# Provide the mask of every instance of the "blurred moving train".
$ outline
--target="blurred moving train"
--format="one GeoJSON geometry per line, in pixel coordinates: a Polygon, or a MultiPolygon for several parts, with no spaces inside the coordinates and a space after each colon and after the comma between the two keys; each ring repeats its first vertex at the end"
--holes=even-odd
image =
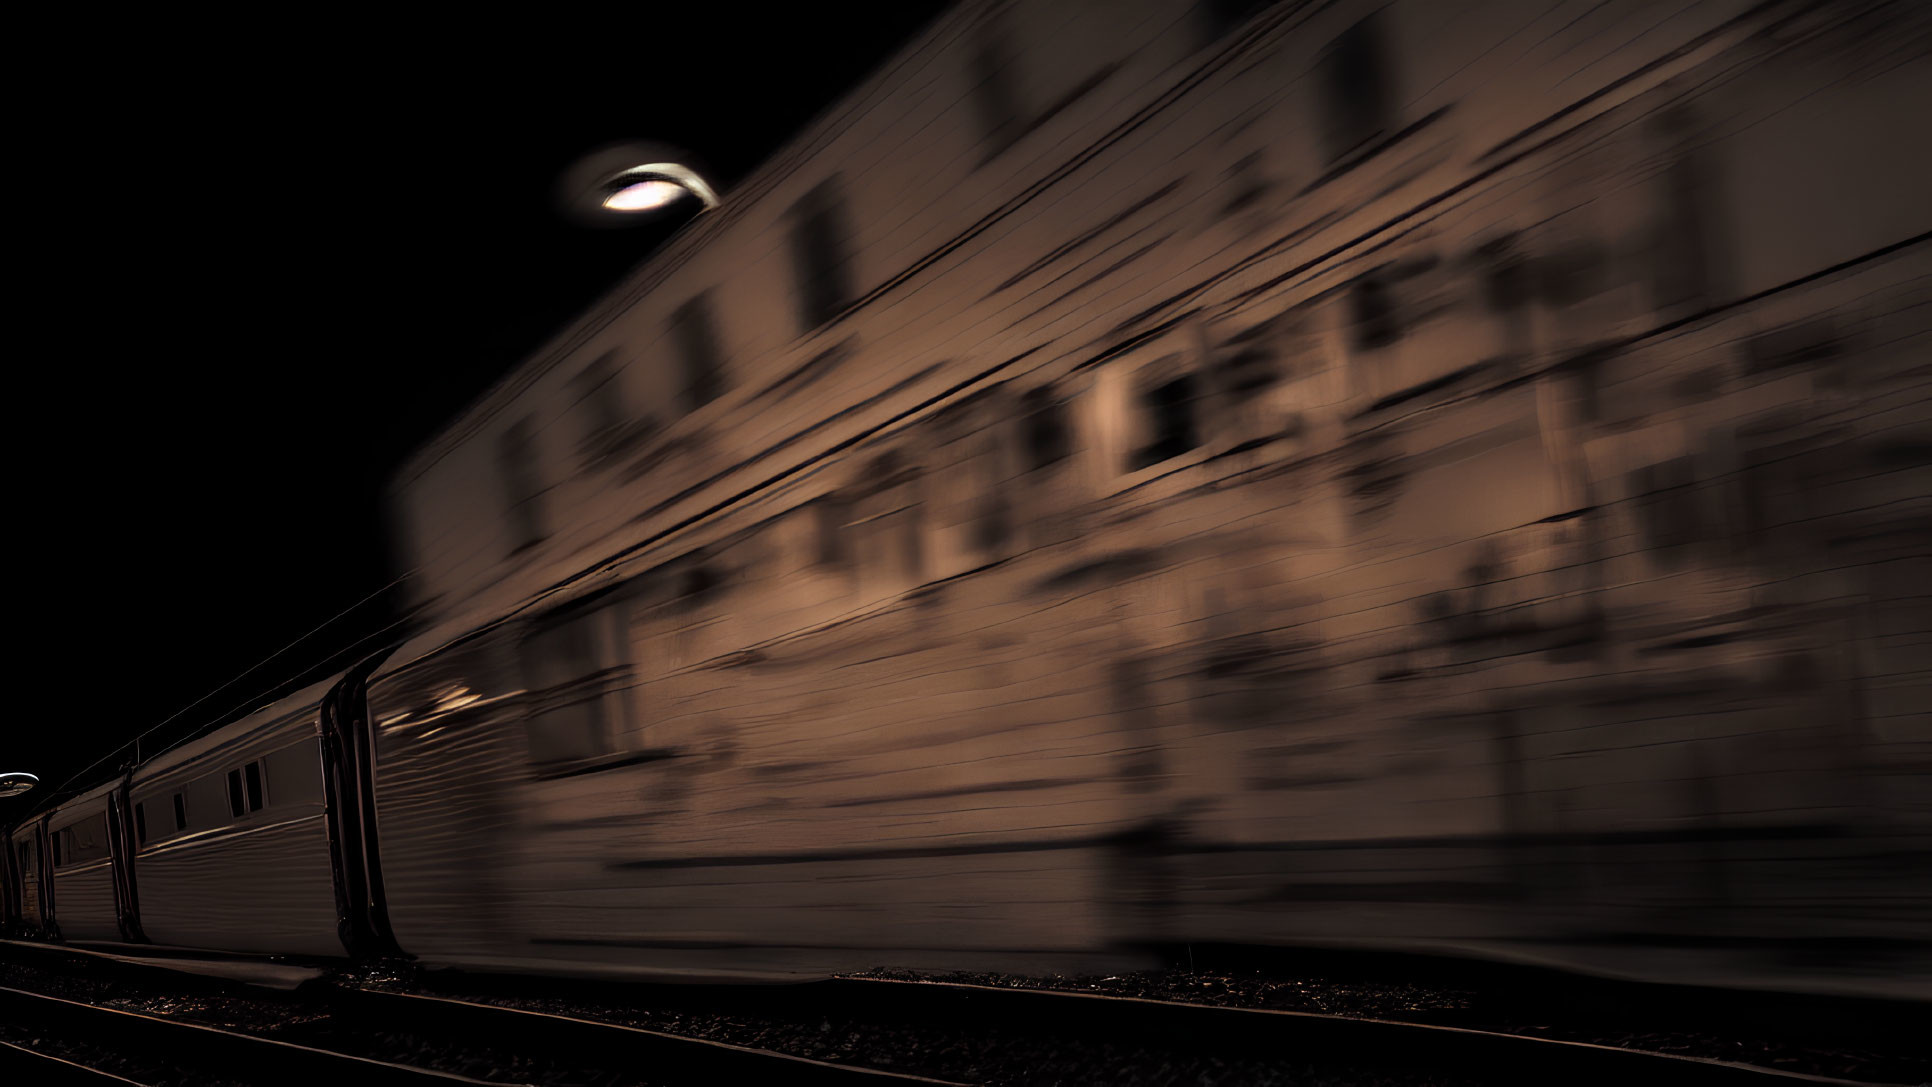
{"type": "Polygon", "coordinates": [[[957,7],[403,467],[392,491],[420,623],[408,642],[12,826],[4,874],[9,922],[58,939],[310,956],[407,954],[431,964],[569,973],[787,975],[873,967],[1073,969],[1185,943],[1402,947],[1525,957],[1652,978],[1921,995],[1932,985],[1932,563],[1931,159],[1914,110],[1932,97],[1932,9],[1916,3],[1177,3],[1170,0],[977,0],[957,7]]]}

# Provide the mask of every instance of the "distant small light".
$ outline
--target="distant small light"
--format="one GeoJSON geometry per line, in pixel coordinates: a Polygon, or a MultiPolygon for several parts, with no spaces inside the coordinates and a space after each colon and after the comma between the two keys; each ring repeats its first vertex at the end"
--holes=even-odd
{"type": "Polygon", "coordinates": [[[685,188],[673,182],[656,179],[647,179],[630,184],[609,194],[603,201],[603,206],[609,210],[621,212],[633,212],[653,210],[670,204],[685,194],[685,188]]]}

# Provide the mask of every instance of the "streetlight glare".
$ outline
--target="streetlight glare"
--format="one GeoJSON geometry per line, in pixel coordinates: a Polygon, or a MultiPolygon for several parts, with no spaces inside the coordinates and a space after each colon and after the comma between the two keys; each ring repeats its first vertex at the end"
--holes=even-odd
{"type": "Polygon", "coordinates": [[[607,209],[620,212],[636,212],[652,210],[666,206],[687,193],[685,188],[670,181],[651,179],[633,183],[613,192],[603,200],[603,206],[607,209]]]}
{"type": "Polygon", "coordinates": [[[720,207],[721,199],[684,151],[662,144],[630,142],[611,145],[583,157],[560,177],[557,192],[559,208],[566,216],[586,227],[603,228],[636,226],[651,213],[695,201],[699,214],[720,207]]]}
{"type": "Polygon", "coordinates": [[[18,795],[32,790],[38,783],[38,779],[35,775],[24,773],[15,772],[13,773],[0,773],[0,797],[18,795]]]}

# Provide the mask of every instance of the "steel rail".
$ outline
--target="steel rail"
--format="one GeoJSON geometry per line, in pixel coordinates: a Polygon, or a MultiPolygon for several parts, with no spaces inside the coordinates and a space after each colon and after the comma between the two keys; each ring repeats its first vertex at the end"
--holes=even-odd
{"type": "Polygon", "coordinates": [[[27,1082],[46,1087],[58,1085],[92,1085],[123,1084],[146,1087],[142,1082],[111,1073],[62,1057],[11,1042],[0,1040],[0,1049],[8,1051],[4,1062],[7,1067],[31,1067],[35,1075],[27,1082]]]}
{"type": "Polygon", "coordinates": [[[611,1067],[634,1067],[656,1076],[728,1082],[847,1085],[921,1084],[966,1087],[954,1081],[824,1061],[795,1055],[609,1022],[440,996],[363,988],[344,988],[331,991],[330,998],[345,1014],[373,1016],[388,1022],[406,1022],[413,1029],[432,1021],[455,1033],[484,1031],[517,1047],[572,1054],[611,1067]]]}
{"type": "Polygon", "coordinates": [[[367,1058],[179,1020],[147,1015],[9,987],[0,987],[0,1006],[13,1020],[38,1022],[52,1028],[117,1042],[137,1039],[171,1062],[210,1066],[243,1082],[255,1082],[269,1076],[273,1082],[309,1082],[338,1079],[363,1085],[482,1084],[491,1082],[445,1072],[367,1058]]]}
{"type": "Polygon", "coordinates": [[[1216,1050],[1359,1058],[1412,1064],[1440,1070],[1473,1069],[1499,1071],[1513,1083],[1531,1075],[1549,1082],[1688,1087],[1810,1085],[1817,1087],[1902,1087],[1906,1086],[1812,1075],[1744,1063],[1464,1027],[1298,1011],[1209,1005],[1128,996],[940,981],[862,978],[842,978],[822,984],[827,997],[952,1022],[1007,1025],[1049,1022],[1064,1030],[1083,1029],[1114,1036],[1175,1037],[1216,1050]]]}

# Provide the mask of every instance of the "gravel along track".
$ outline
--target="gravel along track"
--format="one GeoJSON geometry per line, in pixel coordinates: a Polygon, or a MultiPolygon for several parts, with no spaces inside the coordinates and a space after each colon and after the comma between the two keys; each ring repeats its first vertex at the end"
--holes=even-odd
{"type": "MultiPolygon", "coordinates": [[[[189,976],[135,980],[92,964],[76,963],[70,973],[0,961],[0,985],[124,1011],[177,1020],[390,1063],[430,1069],[490,1082],[540,1085],[544,1087],[628,1087],[655,1083],[653,1079],[623,1071],[585,1070],[566,1061],[505,1051],[486,1038],[455,1039],[408,1030],[399,1024],[376,1024],[341,1015],[312,993],[290,994],[238,990],[189,976]]],[[[202,1084],[211,1081],[195,1077],[176,1060],[160,1058],[155,1070],[146,1076],[110,1069],[143,1082],[202,1084]]],[[[107,1048],[94,1042],[68,1040],[61,1043],[101,1057],[107,1048]]],[[[157,1060],[135,1049],[125,1059],[144,1066],[157,1060]]],[[[81,1063],[108,1068],[91,1056],[60,1054],[81,1063]]]]}
{"type": "MultiPolygon", "coordinates": [[[[18,1023],[0,1022],[0,1041],[57,1058],[147,1087],[167,1087],[195,1085],[202,1087],[250,1087],[236,1080],[213,1079],[165,1055],[129,1052],[88,1039],[70,1037],[18,1023]]],[[[61,1069],[0,1048],[0,1068],[6,1069],[8,1083],[33,1084],[70,1083],[99,1083],[107,1086],[115,1081],[101,1077],[88,1077],[79,1069],[61,1069]]]]}
{"type": "MultiPolygon", "coordinates": [[[[1292,1070],[1274,1058],[1235,1054],[1184,1038],[1073,1030],[1057,1016],[952,1019],[918,991],[860,995],[873,984],[869,978],[771,988],[620,985],[482,978],[430,973],[414,980],[397,977],[370,982],[508,1006],[595,1019],[835,1061],[968,1082],[1011,1083],[1379,1082],[1430,1082],[1385,1051],[1349,1069],[1330,1067],[1306,1052],[1292,1070]]],[[[1647,991],[1640,1001],[1567,975],[1542,977],[1533,985],[1519,976],[1500,988],[1490,982],[1308,974],[1165,971],[1091,978],[952,975],[920,979],[1248,1008],[1263,1008],[1458,1027],[1751,1065],[1777,1071],[1872,1083],[1926,1083],[1928,1065],[1906,1045],[1912,1032],[1880,1017],[1836,1028],[1818,1021],[1796,1030],[1791,1017],[1760,1019],[1759,1004],[1740,995],[1743,1016],[1714,1013],[1707,992],[1686,1008],[1647,991]]],[[[1497,1071],[1474,1070],[1473,1082],[1498,1082],[1497,1071]]],[[[1470,1071],[1450,1062],[1442,1069],[1470,1071]]]]}
{"type": "Polygon", "coordinates": [[[913,1074],[959,1083],[1048,1086],[1081,1084],[1158,1085],[1246,1085],[1294,1087],[1467,1087],[1498,1082],[1492,1078],[1405,1068],[1400,1061],[1367,1060],[1345,1061],[1300,1059],[1291,1054],[1262,1056],[1209,1054],[1183,1037],[1106,1040],[1056,1036],[1050,1023],[1042,1030],[963,1027],[931,1022],[907,1023],[834,1012],[803,1017],[753,1011],[678,1009],[633,1002],[482,992],[465,985],[464,998],[514,1008],[574,1016],[797,1055],[818,1060],[913,1074]]]}
{"type": "Polygon", "coordinates": [[[1101,977],[935,974],[876,971],[857,977],[1087,993],[1228,1007],[1295,1011],[1460,1027],[1741,1063],[1808,1075],[1886,1084],[1932,1083],[1932,1061],[1914,1019],[1932,1020],[1932,1010],[1751,993],[1718,993],[1611,982],[1535,970],[1438,963],[1365,968],[1349,959],[1323,956],[1319,967],[1308,971],[1264,970],[1155,971],[1101,977]]]}
{"type": "MultiPolygon", "coordinates": [[[[0,963],[0,983],[405,1063],[428,1065],[499,1082],[613,1085],[643,1082],[638,1076],[518,1057],[531,1048],[486,1029],[493,1047],[469,1038],[456,1043],[405,1008],[378,1022],[357,1007],[357,989],[430,995],[601,1022],[955,1083],[1016,1084],[1167,1084],[1444,1085],[1526,1081],[1502,1067],[1511,1060],[1429,1059],[1374,1040],[1350,1048],[1323,1042],[1321,1024],[1298,1021],[1266,1044],[1222,1044],[1213,1031],[1160,1025],[1203,1021],[1139,1015],[1144,1027],[1123,1031],[1095,1013],[1013,1015],[1013,1003],[976,997],[969,1015],[948,1012],[948,987],[880,985],[878,979],[913,980],[913,975],[889,974],[791,986],[657,986],[478,977],[393,968],[344,972],[319,989],[297,994],[257,994],[201,979],[90,977],[87,965],[45,970],[0,963]]],[[[1353,976],[1344,971],[1276,971],[1166,971],[1092,978],[965,975],[920,978],[981,986],[1123,996],[1167,1002],[1297,1011],[1468,1027],[1721,1059],[1866,1082],[1914,1084],[1926,1081],[1925,1062],[1896,1047],[1811,1043],[1829,1031],[1780,1035],[1785,1023],[1760,1023],[1761,1041],[1743,1037],[1729,1020],[1707,1022],[1656,999],[1618,1004],[1569,976],[1503,985],[1437,977],[1353,976]]],[[[694,1082],[690,1070],[675,1062],[625,1060],[664,1082],[694,1082]]]]}

